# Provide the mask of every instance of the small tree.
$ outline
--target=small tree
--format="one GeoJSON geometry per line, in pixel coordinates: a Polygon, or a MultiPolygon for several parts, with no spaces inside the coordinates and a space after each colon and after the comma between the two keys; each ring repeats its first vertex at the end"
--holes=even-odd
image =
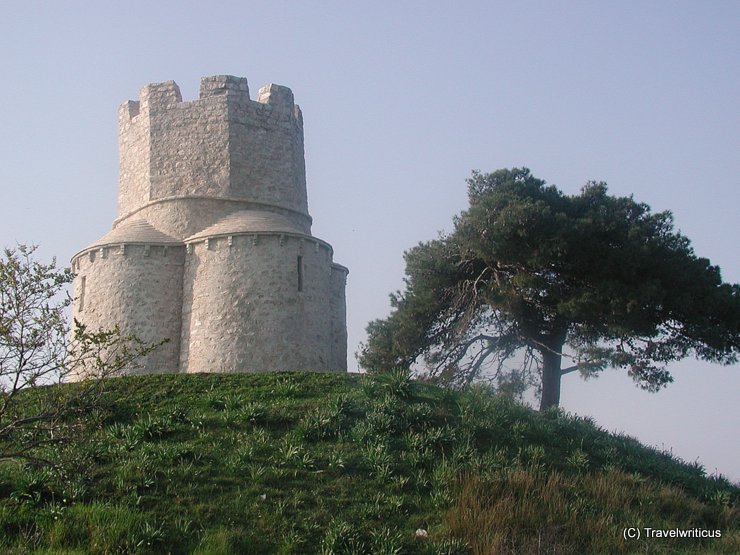
{"type": "Polygon", "coordinates": [[[46,265],[33,259],[36,247],[19,246],[15,249],[5,249],[0,261],[0,459],[17,459],[45,463],[51,462],[43,448],[69,441],[83,421],[79,416],[89,413],[100,405],[104,389],[104,378],[116,375],[152,350],[157,345],[146,345],[133,336],[126,336],[116,329],[91,332],[78,322],[70,329],[67,314],[71,299],[65,291],[74,276],[69,269],[58,270],[54,261],[46,265]],[[74,387],[51,387],[30,398],[23,391],[60,383],[72,377],[85,380],[74,387]]]}
{"type": "Polygon", "coordinates": [[[468,184],[470,208],[455,219],[454,231],[446,237],[419,245],[406,253],[406,290],[391,296],[393,310],[389,318],[368,324],[368,340],[358,356],[362,367],[375,372],[423,360],[431,377],[462,386],[489,370],[502,387],[518,391],[532,383],[540,385],[542,409],[559,405],[561,377],[576,370],[588,378],[609,367],[625,368],[641,387],[655,392],[673,380],[664,365],[691,355],[724,365],[736,362],[740,347],[740,286],[722,283],[719,268],[694,253],[687,238],[674,231],[671,212],[651,213],[649,207],[632,199],[609,196],[605,183],[588,183],[577,196],[568,196],[532,176],[527,169],[512,169],[486,174],[474,173],[468,184]]]}

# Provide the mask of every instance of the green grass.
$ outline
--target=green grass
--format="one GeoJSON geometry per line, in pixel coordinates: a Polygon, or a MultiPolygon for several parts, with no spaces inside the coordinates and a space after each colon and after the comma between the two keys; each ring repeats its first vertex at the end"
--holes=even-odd
{"type": "Polygon", "coordinates": [[[415,382],[401,373],[374,378],[345,374],[271,373],[230,375],[152,375],[111,380],[105,408],[90,417],[93,431],[56,454],[64,463],[55,471],[7,462],[0,464],[0,553],[186,553],[209,554],[367,553],[376,554],[609,553],[737,553],[740,549],[739,488],[721,477],[707,477],[702,468],[641,445],[634,439],[601,431],[593,422],[556,411],[540,413],[480,390],[460,394],[415,382]],[[673,529],[699,528],[722,531],[721,539],[623,539],[622,530],[628,526],[673,529]]]}

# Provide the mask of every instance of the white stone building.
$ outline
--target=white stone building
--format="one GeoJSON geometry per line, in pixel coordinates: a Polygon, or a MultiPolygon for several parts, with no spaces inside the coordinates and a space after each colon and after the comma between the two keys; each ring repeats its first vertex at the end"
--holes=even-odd
{"type": "Polygon", "coordinates": [[[302,116],[290,89],[276,85],[263,86],[256,101],[250,100],[247,79],[228,76],[203,77],[198,100],[183,103],[177,84],[172,81],[144,86],[137,101],[127,101],[119,111],[120,176],[117,217],[110,232],[72,257],[75,297],[73,316],[91,329],[118,327],[151,343],[168,337],[169,342],[147,357],[140,372],[239,372],[289,370],[346,371],[347,344],[345,294],[347,268],[333,262],[333,252],[330,244],[312,236],[306,189],[302,116]]]}

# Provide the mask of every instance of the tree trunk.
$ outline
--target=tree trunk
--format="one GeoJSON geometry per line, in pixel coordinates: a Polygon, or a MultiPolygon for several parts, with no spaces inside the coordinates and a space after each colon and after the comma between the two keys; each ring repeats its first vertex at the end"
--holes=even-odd
{"type": "Polygon", "coordinates": [[[554,406],[559,406],[560,398],[561,376],[561,361],[562,343],[551,350],[547,349],[540,350],[542,357],[542,391],[540,409],[542,411],[554,406]]]}

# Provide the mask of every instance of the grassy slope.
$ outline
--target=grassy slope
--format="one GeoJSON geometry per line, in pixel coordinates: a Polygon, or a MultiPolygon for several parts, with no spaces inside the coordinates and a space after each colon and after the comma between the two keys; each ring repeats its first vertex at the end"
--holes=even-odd
{"type": "Polygon", "coordinates": [[[607,434],[587,420],[571,418],[557,411],[540,414],[482,391],[460,394],[413,382],[400,375],[372,379],[340,374],[289,373],[275,374],[142,376],[112,380],[107,409],[93,416],[102,424],[62,454],[67,462],[61,474],[7,463],[0,465],[0,552],[5,553],[458,553],[734,553],[740,551],[739,489],[723,479],[705,477],[701,468],[644,447],[631,438],[607,434]],[[722,539],[660,539],[624,541],[623,527],[721,529],[722,539]],[[426,529],[429,537],[416,537],[416,529],[426,529]]]}

